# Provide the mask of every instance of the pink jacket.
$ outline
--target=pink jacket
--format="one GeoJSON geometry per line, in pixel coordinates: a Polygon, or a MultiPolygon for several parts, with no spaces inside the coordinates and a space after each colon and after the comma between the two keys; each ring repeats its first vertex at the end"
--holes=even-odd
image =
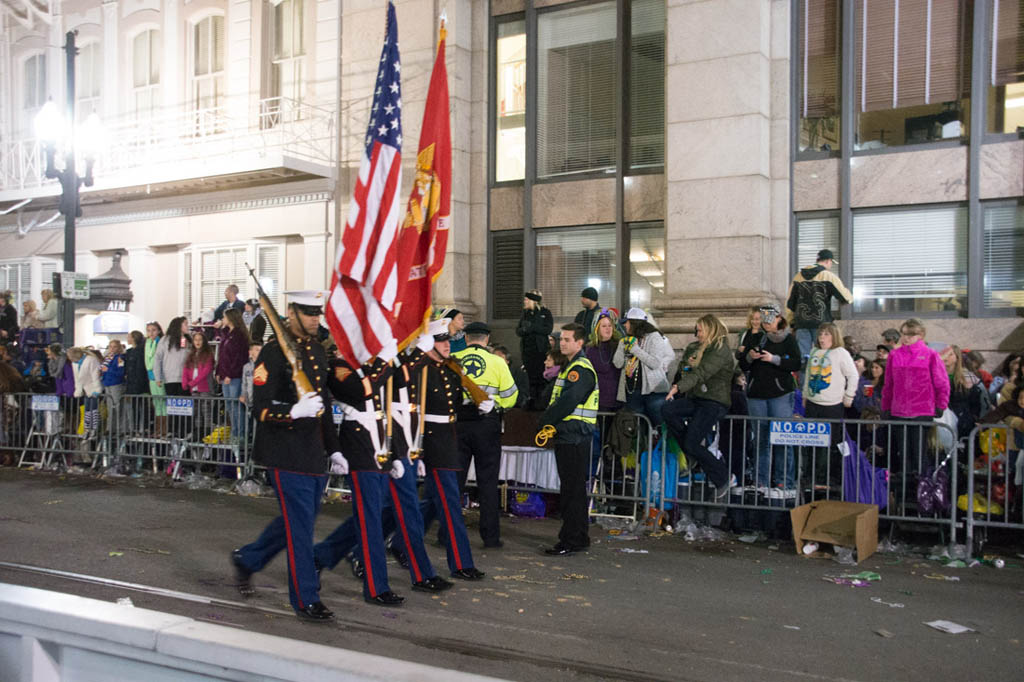
{"type": "Polygon", "coordinates": [[[214,367],[213,359],[210,357],[204,362],[200,362],[198,369],[193,379],[193,368],[186,362],[183,368],[182,379],[182,387],[186,392],[205,393],[212,393],[212,375],[214,367]]]}
{"type": "Polygon", "coordinates": [[[937,352],[926,346],[922,339],[913,344],[899,347],[890,353],[887,361],[880,409],[890,412],[893,417],[910,417],[933,416],[937,410],[945,410],[948,405],[950,390],[949,380],[944,363],[937,352]]]}

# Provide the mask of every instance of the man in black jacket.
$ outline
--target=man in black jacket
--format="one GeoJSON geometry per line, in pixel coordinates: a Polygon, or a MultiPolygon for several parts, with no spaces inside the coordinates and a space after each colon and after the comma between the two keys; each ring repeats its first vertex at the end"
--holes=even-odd
{"type": "Polygon", "coordinates": [[[543,376],[545,358],[550,348],[549,336],[553,329],[553,318],[550,311],[542,305],[542,295],[537,289],[525,292],[522,316],[515,330],[521,341],[521,353],[524,367],[528,376],[530,400],[527,408],[541,410],[546,406],[539,403],[540,396],[545,384],[543,376]]]}
{"type": "Polygon", "coordinates": [[[802,268],[792,280],[786,304],[789,320],[794,330],[794,334],[801,351],[801,364],[805,361],[809,354],[817,334],[818,327],[823,323],[832,321],[831,307],[832,299],[836,297],[843,305],[852,302],[853,296],[838,277],[829,270],[833,264],[838,264],[832,251],[827,248],[818,252],[815,265],[802,268]]]}
{"type": "Polygon", "coordinates": [[[581,291],[581,301],[582,309],[575,316],[574,323],[579,324],[584,328],[588,339],[594,328],[597,314],[600,310],[600,306],[598,302],[599,293],[594,287],[588,287],[581,291]]]}
{"type": "Polygon", "coordinates": [[[333,421],[327,384],[329,367],[324,349],[314,337],[327,293],[322,291],[286,292],[291,299],[288,309],[288,328],[295,341],[302,367],[314,390],[299,397],[292,379],[292,369],[277,338],[267,343],[257,359],[254,374],[253,414],[257,422],[253,457],[256,462],[267,467],[282,513],[268,525],[256,541],[233,551],[231,557],[235,570],[236,585],[242,595],[247,597],[254,594],[250,575],[261,570],[280,551],[287,548],[288,584],[291,604],[300,618],[312,622],[324,622],[333,619],[333,613],[320,601],[318,577],[314,566],[313,545],[314,524],[327,482],[327,455],[331,452],[331,461],[347,469],[333,421]]]}

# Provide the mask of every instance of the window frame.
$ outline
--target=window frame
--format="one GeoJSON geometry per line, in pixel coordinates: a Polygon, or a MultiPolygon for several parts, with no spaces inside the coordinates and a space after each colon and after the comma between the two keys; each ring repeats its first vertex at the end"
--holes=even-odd
{"type": "MultiPolygon", "coordinates": [[[[614,240],[617,225],[613,222],[572,226],[557,226],[538,228],[534,228],[536,239],[534,243],[535,258],[540,247],[539,240],[540,235],[561,234],[584,234],[597,230],[611,231],[614,240]]],[[[578,310],[574,310],[569,316],[556,316],[549,303],[553,298],[553,294],[545,289],[538,280],[536,288],[541,290],[545,300],[545,305],[551,312],[556,325],[571,322],[578,310]]],[[[624,266],[629,267],[628,257],[629,259],[628,249],[624,252],[618,251],[614,242],[611,247],[612,259],[612,267],[620,269],[624,266]]],[[[619,288],[619,270],[615,270],[609,279],[616,290],[610,304],[614,307],[619,307],[621,295],[619,288]]],[[[599,296],[605,296],[605,294],[599,291],[599,296]]],[[[574,296],[578,299],[579,295],[574,296]]]]}
{"type": "Polygon", "coordinates": [[[63,270],[63,262],[57,258],[42,256],[27,256],[29,257],[0,259],[0,270],[12,267],[27,268],[28,272],[28,282],[27,297],[23,295],[26,290],[20,287],[14,288],[8,286],[14,296],[12,303],[16,309],[19,326],[23,315],[21,306],[24,301],[30,299],[36,302],[38,308],[42,306],[41,293],[42,289],[53,289],[52,281],[43,281],[43,266],[49,264],[54,266],[54,271],[59,272],[63,270]]]}
{"type": "MultiPolygon", "coordinates": [[[[1002,198],[980,201],[981,224],[977,226],[981,243],[982,265],[984,265],[985,213],[989,208],[1007,208],[1011,207],[1024,210],[1024,196],[1013,198],[1002,198]]],[[[981,276],[981,283],[978,297],[981,302],[979,311],[969,311],[969,318],[996,318],[1019,317],[1021,308],[1011,306],[1001,307],[991,307],[984,304],[984,269],[981,276]]]]}
{"type": "MultiPolygon", "coordinates": [[[[854,255],[854,225],[856,216],[885,213],[912,213],[925,210],[962,209],[966,212],[967,232],[965,249],[969,249],[971,234],[974,228],[971,224],[969,202],[946,202],[893,206],[875,206],[855,209],[851,212],[850,235],[851,253],[840,256],[849,262],[851,275],[849,283],[843,282],[852,293],[854,285],[856,263],[854,255]]],[[[967,269],[965,273],[967,284],[964,298],[965,302],[963,311],[912,311],[905,315],[924,319],[966,319],[977,316],[969,310],[970,289],[972,285],[970,273],[970,265],[967,251],[965,251],[964,258],[967,269]]],[[[847,306],[851,319],[863,320],[888,319],[904,316],[901,312],[856,312],[853,301],[847,306]]]]}
{"type": "Polygon", "coordinates": [[[127,94],[128,100],[126,110],[137,121],[152,120],[162,108],[161,96],[163,84],[160,79],[164,76],[163,49],[163,32],[161,27],[151,24],[147,24],[140,27],[127,38],[127,52],[131,57],[127,76],[130,83],[127,94]],[[147,53],[151,59],[147,64],[146,84],[141,86],[135,86],[135,42],[145,36],[148,48],[147,53]],[[148,111],[144,115],[137,105],[139,94],[144,92],[149,95],[151,103],[148,111]],[[155,83],[151,81],[153,63],[152,58],[157,59],[158,77],[155,83]],[[153,39],[154,33],[160,42],[160,48],[155,54],[153,50],[153,39]]]}
{"type": "MultiPolygon", "coordinates": [[[[498,30],[499,24],[516,22],[520,21],[524,23],[524,36],[528,35],[529,28],[524,11],[509,14],[490,16],[489,28],[488,85],[489,100],[488,109],[488,134],[490,151],[488,166],[488,179],[490,188],[511,187],[520,187],[525,185],[527,172],[525,168],[526,160],[524,157],[524,178],[520,179],[498,181],[496,172],[497,160],[497,117],[495,109],[497,102],[497,52],[498,30]]],[[[527,36],[527,51],[526,57],[527,78],[529,80],[531,63],[529,47],[530,43],[527,36]]],[[[530,101],[527,97],[524,125],[526,128],[529,117],[530,101]]],[[[529,140],[529,130],[526,134],[529,140]]]]}
{"type": "MultiPolygon", "coordinates": [[[[225,11],[217,9],[197,14],[190,17],[187,23],[188,28],[186,42],[187,53],[185,62],[187,87],[187,105],[190,112],[197,116],[218,118],[214,112],[225,105],[227,99],[228,33],[228,24],[225,11]],[[211,69],[209,73],[196,75],[197,30],[205,21],[210,21],[210,53],[211,69]],[[215,96],[213,107],[204,107],[200,105],[200,99],[197,95],[197,88],[200,82],[208,81],[216,83],[218,79],[222,81],[224,87],[219,97],[215,96]],[[213,71],[216,61],[214,54],[214,20],[217,16],[221,19],[224,28],[222,66],[221,70],[213,71]]],[[[200,121],[198,125],[200,129],[206,128],[200,121]]],[[[220,130],[208,130],[207,133],[218,132],[220,130]]],[[[198,130],[196,134],[204,134],[198,130]]]]}
{"type": "MultiPolygon", "coordinates": [[[[271,300],[279,310],[283,309],[283,293],[287,276],[287,240],[283,238],[264,238],[241,242],[224,242],[193,244],[178,251],[177,268],[181,278],[178,284],[178,308],[191,320],[203,312],[202,301],[203,278],[202,273],[202,256],[206,253],[229,250],[245,250],[245,260],[256,269],[257,278],[261,275],[258,255],[261,248],[273,247],[278,249],[279,259],[279,274],[277,291],[269,293],[271,300]],[[186,277],[186,256],[191,257],[191,266],[186,277]],[[191,284],[191,300],[186,300],[186,288],[191,284]]],[[[245,278],[240,282],[229,282],[239,285],[239,298],[246,298],[245,293],[251,286],[251,279],[247,272],[245,278]]]]}
{"type": "Polygon", "coordinates": [[[34,136],[34,118],[49,99],[48,64],[49,56],[45,50],[39,49],[25,53],[17,62],[18,66],[16,74],[20,86],[18,91],[20,95],[17,110],[23,135],[34,136]],[[24,74],[29,62],[33,60],[41,60],[41,66],[37,65],[35,69],[38,106],[30,108],[25,107],[29,84],[24,74]],[[39,79],[42,74],[41,89],[39,79]]]}
{"type": "MultiPolygon", "coordinates": [[[[300,103],[308,99],[309,71],[309,52],[310,28],[307,24],[310,16],[310,8],[307,0],[297,0],[303,4],[296,18],[294,4],[296,0],[266,0],[265,43],[265,97],[291,100],[300,103]],[[290,1],[292,5],[293,27],[298,26],[302,40],[301,51],[292,53],[289,57],[276,57],[276,32],[277,28],[276,11],[279,6],[290,1]],[[292,97],[294,93],[274,92],[274,83],[275,71],[280,68],[291,68],[300,70],[300,78],[296,81],[298,89],[298,97],[292,97]]],[[[280,89],[280,80],[277,87],[280,89]]]]}

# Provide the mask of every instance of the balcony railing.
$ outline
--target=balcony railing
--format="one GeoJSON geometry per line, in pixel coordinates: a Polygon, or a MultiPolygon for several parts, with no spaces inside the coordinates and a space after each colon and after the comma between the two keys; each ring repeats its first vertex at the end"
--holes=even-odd
{"type": "MultiPolygon", "coordinates": [[[[258,101],[258,108],[247,117],[232,117],[230,107],[182,110],[106,126],[107,145],[98,154],[96,171],[99,176],[118,185],[127,186],[147,182],[145,170],[160,168],[171,169],[171,173],[161,173],[161,177],[172,180],[174,166],[193,162],[238,160],[244,169],[246,159],[264,158],[278,154],[332,168],[336,160],[335,111],[285,98],[269,98],[258,101]]],[[[38,138],[0,142],[0,190],[32,189],[56,182],[45,178],[45,151],[38,138]]],[[[183,169],[183,178],[192,175],[183,169]]]]}

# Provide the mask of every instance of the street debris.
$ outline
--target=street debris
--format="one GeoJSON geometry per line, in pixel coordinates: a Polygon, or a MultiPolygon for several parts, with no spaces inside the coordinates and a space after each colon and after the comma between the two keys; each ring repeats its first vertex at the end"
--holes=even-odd
{"type": "Polygon", "coordinates": [[[957,576],[951,576],[940,574],[928,574],[923,577],[927,579],[938,580],[942,580],[952,582],[960,581],[960,578],[957,576]]]}
{"type": "Polygon", "coordinates": [[[951,634],[959,634],[967,632],[976,632],[973,629],[947,620],[935,620],[937,621],[924,622],[924,624],[937,630],[951,634]]]}
{"type": "Polygon", "coordinates": [[[116,600],[116,604],[121,606],[134,607],[132,600],[128,597],[121,597],[116,600]]]}
{"type": "Polygon", "coordinates": [[[905,606],[904,604],[900,603],[887,602],[878,597],[872,597],[871,601],[875,603],[886,605],[892,608],[904,608],[905,606]]]}
{"type": "Polygon", "coordinates": [[[874,633],[884,638],[891,638],[895,636],[894,633],[884,629],[878,629],[874,633]]]}
{"type": "Polygon", "coordinates": [[[650,550],[639,550],[631,548],[621,548],[616,551],[621,553],[634,554],[648,554],[650,550]]]}

